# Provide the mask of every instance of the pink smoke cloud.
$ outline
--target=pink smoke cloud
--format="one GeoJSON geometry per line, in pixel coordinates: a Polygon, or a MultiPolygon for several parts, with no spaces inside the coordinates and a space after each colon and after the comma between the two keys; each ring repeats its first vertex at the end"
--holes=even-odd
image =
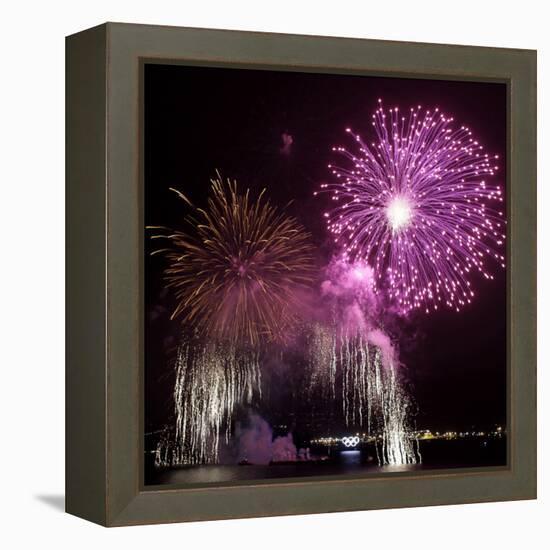
{"type": "Polygon", "coordinates": [[[337,312],[336,326],[340,330],[350,333],[360,334],[371,344],[380,349],[383,362],[387,367],[390,363],[396,365],[396,351],[388,334],[384,332],[380,326],[381,312],[384,306],[381,294],[376,292],[374,273],[372,267],[363,261],[352,262],[342,257],[336,257],[331,261],[326,270],[326,279],[321,285],[321,294],[333,304],[333,310],[337,312]]]}
{"type": "Polygon", "coordinates": [[[273,432],[271,426],[261,417],[254,413],[250,413],[246,427],[242,425],[237,425],[236,436],[238,443],[238,450],[239,460],[245,459],[252,464],[261,465],[266,465],[272,462],[288,462],[309,459],[309,449],[297,449],[291,433],[286,435],[273,438],[273,432]]]}

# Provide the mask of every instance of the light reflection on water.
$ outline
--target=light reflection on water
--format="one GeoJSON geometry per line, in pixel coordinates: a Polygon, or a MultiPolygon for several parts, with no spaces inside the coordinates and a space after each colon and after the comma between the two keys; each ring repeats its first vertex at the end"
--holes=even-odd
{"type": "Polygon", "coordinates": [[[149,471],[146,484],[152,485],[175,484],[179,485],[192,484],[215,484],[245,481],[320,476],[380,474],[416,471],[430,469],[476,467],[485,466],[498,466],[506,464],[506,439],[501,440],[475,441],[443,441],[425,442],[421,446],[423,464],[395,466],[379,466],[372,456],[359,450],[343,450],[326,461],[282,463],[267,465],[216,465],[184,466],[158,470],[154,469],[149,471]]]}
{"type": "Polygon", "coordinates": [[[193,484],[216,483],[249,480],[286,478],[365,473],[383,473],[409,471],[415,470],[417,465],[391,466],[366,465],[361,463],[359,451],[346,451],[349,455],[343,456],[341,462],[324,464],[314,463],[305,463],[262,465],[248,465],[244,466],[232,465],[216,465],[194,466],[174,468],[160,472],[157,483],[162,484],[193,484]]]}
{"type": "Polygon", "coordinates": [[[340,458],[342,462],[347,465],[361,465],[361,452],[358,450],[346,450],[340,452],[340,458]]]}

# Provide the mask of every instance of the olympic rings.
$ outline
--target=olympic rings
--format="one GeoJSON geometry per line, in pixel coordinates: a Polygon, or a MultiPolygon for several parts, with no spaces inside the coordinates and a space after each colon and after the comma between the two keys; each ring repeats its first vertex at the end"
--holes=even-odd
{"type": "Polygon", "coordinates": [[[361,439],[357,436],[353,436],[349,437],[343,437],[340,441],[348,448],[357,446],[360,440],[361,439]]]}

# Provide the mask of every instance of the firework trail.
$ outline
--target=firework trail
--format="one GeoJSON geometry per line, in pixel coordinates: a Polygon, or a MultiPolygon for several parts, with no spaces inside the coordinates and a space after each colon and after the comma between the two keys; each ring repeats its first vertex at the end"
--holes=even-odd
{"type": "Polygon", "coordinates": [[[166,234],[152,237],[168,239],[170,246],[154,252],[165,255],[169,264],[165,271],[167,286],[174,289],[178,302],[171,319],[180,318],[185,326],[193,326],[199,336],[231,342],[237,346],[255,347],[263,341],[283,339],[298,319],[296,312],[301,308],[300,297],[314,277],[313,249],[309,242],[309,235],[295,219],[277,211],[261,193],[255,200],[248,191],[239,195],[236,182],[223,182],[219,175],[213,181],[207,210],[196,207],[182,194],[174,190],[194,211],[189,221],[193,232],[189,233],[168,230],[166,234]]]}
{"type": "Polygon", "coordinates": [[[363,426],[367,421],[367,427],[370,431],[372,417],[371,413],[374,400],[369,399],[377,394],[368,391],[374,389],[368,383],[367,377],[370,373],[371,365],[371,350],[361,333],[351,336],[344,331],[334,337],[339,351],[339,363],[342,369],[342,393],[343,411],[346,425],[356,425],[363,426]]]}
{"type": "Polygon", "coordinates": [[[334,332],[334,326],[326,327],[320,323],[314,323],[311,328],[311,332],[309,336],[307,348],[308,348],[309,384],[308,390],[310,395],[320,390],[321,397],[331,401],[335,398],[335,388],[337,367],[336,352],[336,343],[333,336],[334,332]]]}
{"type": "Polygon", "coordinates": [[[369,365],[367,380],[370,430],[381,434],[377,443],[378,459],[380,464],[398,465],[419,463],[421,459],[417,439],[411,436],[410,411],[411,403],[408,395],[399,378],[394,363],[384,366],[379,349],[374,354],[373,366],[369,365]]]}
{"type": "Polygon", "coordinates": [[[230,347],[211,343],[205,344],[185,341],[180,345],[176,362],[176,381],[174,391],[175,415],[175,432],[172,437],[163,439],[157,448],[156,466],[214,463],[218,462],[220,436],[224,435],[227,443],[229,441],[235,407],[240,404],[251,404],[253,400],[261,397],[261,381],[258,352],[240,352],[230,347]]]}
{"type": "Polygon", "coordinates": [[[420,459],[416,440],[411,437],[410,412],[410,400],[397,372],[395,352],[388,336],[374,326],[378,315],[378,304],[372,288],[373,282],[373,271],[363,262],[349,263],[345,258],[334,259],[327,269],[327,278],[322,287],[333,317],[330,323],[313,325],[310,341],[309,366],[311,388],[331,388],[333,396],[337,375],[340,381],[342,412],[346,425],[365,427],[371,436],[375,436],[379,463],[394,465],[417,463],[420,459]]]}
{"type": "Polygon", "coordinates": [[[393,465],[412,464],[420,461],[416,440],[411,435],[410,414],[411,403],[406,391],[399,378],[393,362],[385,363],[382,350],[368,341],[368,336],[359,332],[353,335],[342,331],[326,329],[323,339],[313,339],[310,345],[320,347],[311,351],[310,368],[312,375],[311,383],[315,388],[335,383],[327,380],[328,375],[334,381],[334,372],[339,371],[341,378],[341,393],[343,413],[346,425],[365,427],[370,435],[375,437],[379,463],[393,465]]]}
{"type": "Polygon", "coordinates": [[[471,271],[478,271],[487,279],[493,278],[486,263],[490,260],[504,265],[504,256],[499,250],[504,243],[505,235],[502,190],[490,181],[498,169],[495,163],[498,156],[489,157],[468,127],[452,128],[453,118],[447,117],[437,109],[424,111],[420,106],[403,115],[397,108],[386,110],[381,104],[373,115],[374,141],[368,143],[348,129],[356,143],[355,153],[341,147],[333,148],[346,159],[345,166],[330,166],[336,182],[321,185],[323,191],[330,192],[335,205],[331,211],[325,213],[329,230],[343,247],[345,256],[351,261],[364,260],[374,268],[378,286],[383,286],[402,314],[421,307],[428,312],[443,305],[458,311],[471,302],[475,294],[471,286],[471,271]]]}

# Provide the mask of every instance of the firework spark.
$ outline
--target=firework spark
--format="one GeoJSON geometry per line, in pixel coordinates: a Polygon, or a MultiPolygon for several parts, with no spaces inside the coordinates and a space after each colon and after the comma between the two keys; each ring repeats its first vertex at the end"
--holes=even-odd
{"type": "Polygon", "coordinates": [[[331,330],[327,327],[323,332],[323,337],[316,336],[311,340],[310,369],[312,373],[312,384],[319,386],[334,384],[334,372],[340,371],[343,414],[347,426],[365,426],[369,434],[375,436],[379,464],[391,465],[415,464],[421,460],[416,439],[411,436],[410,415],[410,400],[399,378],[393,362],[385,363],[381,348],[368,343],[368,337],[360,331],[351,334],[343,330],[331,330]]]}
{"type": "Polygon", "coordinates": [[[376,424],[375,430],[380,433],[379,442],[380,447],[378,460],[380,464],[399,465],[414,464],[422,462],[417,439],[411,435],[410,414],[411,405],[409,397],[403,385],[400,380],[394,364],[383,365],[381,352],[377,349],[374,359],[367,372],[367,384],[369,407],[369,421],[376,424]]]}
{"type": "Polygon", "coordinates": [[[162,440],[157,451],[158,465],[205,463],[217,462],[220,438],[223,432],[227,441],[231,432],[234,411],[238,405],[249,405],[253,398],[261,395],[260,356],[262,346],[272,340],[281,339],[298,319],[301,303],[300,296],[314,277],[313,257],[308,235],[295,219],[277,211],[261,194],[253,200],[248,191],[239,195],[236,182],[223,182],[219,176],[213,181],[207,209],[196,208],[182,193],[174,190],[193,210],[189,233],[169,230],[153,237],[167,239],[171,245],[153,253],[163,253],[168,260],[165,276],[168,286],[175,290],[177,304],[171,319],[180,318],[185,326],[184,334],[192,334],[191,340],[182,339],[176,362],[176,381],[174,396],[176,421],[174,433],[162,440]]]}
{"type": "Polygon", "coordinates": [[[311,330],[309,360],[310,388],[319,389],[327,395],[326,387],[334,397],[336,384],[341,392],[342,412],[346,425],[365,427],[371,436],[375,436],[379,463],[392,465],[409,464],[420,461],[416,440],[411,435],[410,416],[410,400],[396,368],[396,352],[388,336],[377,326],[379,315],[379,301],[373,290],[373,270],[363,261],[349,262],[346,258],[335,257],[326,269],[327,278],[322,285],[325,306],[332,316],[330,322],[314,324],[311,330]]]}
{"type": "Polygon", "coordinates": [[[402,115],[397,107],[387,110],[380,104],[373,116],[372,124],[376,137],[370,144],[348,130],[355,140],[357,151],[351,152],[342,147],[335,148],[347,161],[346,167],[330,166],[336,182],[321,185],[323,191],[329,191],[336,206],[324,215],[335,242],[343,245],[345,255],[351,260],[366,260],[374,269],[378,286],[384,286],[402,314],[421,307],[428,312],[444,305],[458,311],[471,302],[474,297],[471,281],[471,271],[478,271],[487,279],[493,279],[487,260],[495,261],[504,267],[505,258],[501,250],[505,237],[502,189],[490,181],[497,171],[496,156],[489,156],[467,126],[453,129],[453,118],[444,115],[438,109],[424,110],[419,106],[402,115]]]}
{"type": "Polygon", "coordinates": [[[300,296],[311,282],[314,274],[313,249],[309,243],[309,235],[295,219],[279,211],[263,196],[264,192],[254,199],[248,190],[243,194],[239,194],[236,181],[223,182],[219,175],[212,182],[212,187],[207,209],[196,208],[181,192],[175,191],[194,211],[190,221],[192,233],[173,231],[154,237],[169,239],[170,246],[154,253],[164,253],[169,263],[165,275],[168,286],[174,288],[178,303],[171,318],[180,318],[189,326],[193,326],[198,335],[228,341],[238,346],[257,346],[261,341],[278,339],[294,325],[301,309],[300,296]]]}
{"type": "Polygon", "coordinates": [[[309,336],[308,346],[309,354],[308,360],[309,370],[309,391],[310,395],[320,390],[321,396],[331,402],[335,397],[335,385],[337,365],[336,357],[335,342],[333,335],[333,327],[326,327],[319,323],[314,323],[309,336]]]}
{"type": "Polygon", "coordinates": [[[220,437],[225,434],[225,441],[229,441],[235,408],[241,404],[250,404],[261,397],[261,379],[258,353],[250,351],[240,352],[232,348],[230,344],[222,346],[214,343],[203,344],[196,342],[191,343],[184,341],[179,348],[176,363],[176,381],[174,389],[175,421],[175,432],[171,438],[166,438],[160,442],[157,451],[157,466],[187,464],[218,463],[220,437]]]}

